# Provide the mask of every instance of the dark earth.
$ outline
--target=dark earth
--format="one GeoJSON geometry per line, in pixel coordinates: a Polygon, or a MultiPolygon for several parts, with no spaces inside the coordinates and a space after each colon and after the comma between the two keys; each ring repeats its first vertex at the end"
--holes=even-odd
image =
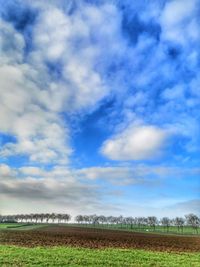
{"type": "Polygon", "coordinates": [[[99,229],[80,227],[51,226],[35,230],[18,231],[14,230],[10,231],[0,231],[0,244],[9,244],[28,247],[45,246],[67,246],[91,248],[126,248],[145,249],[157,251],[192,252],[200,252],[200,237],[196,236],[184,236],[166,235],[146,233],[139,233],[124,231],[99,229]]]}

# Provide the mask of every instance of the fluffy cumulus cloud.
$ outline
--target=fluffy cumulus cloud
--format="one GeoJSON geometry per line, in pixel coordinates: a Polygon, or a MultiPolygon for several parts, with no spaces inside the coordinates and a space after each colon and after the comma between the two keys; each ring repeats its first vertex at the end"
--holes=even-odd
{"type": "Polygon", "coordinates": [[[111,88],[106,84],[103,68],[110,62],[101,62],[106,53],[105,49],[108,42],[110,48],[107,52],[109,61],[110,56],[119,56],[124,50],[125,42],[121,39],[117,7],[110,4],[105,4],[100,8],[89,5],[85,5],[72,16],[66,14],[54,4],[47,5],[39,4],[40,11],[31,32],[31,42],[25,43],[25,36],[14,28],[12,23],[1,20],[1,48],[2,52],[1,59],[2,66],[0,71],[1,83],[1,132],[13,134],[17,140],[15,144],[7,144],[0,153],[4,156],[15,154],[28,154],[33,161],[39,160],[43,162],[54,161],[66,162],[71,152],[68,135],[68,128],[60,119],[59,114],[63,112],[72,113],[94,109],[98,102],[110,94],[111,88]],[[25,51],[28,44],[30,51],[25,51]]]}
{"type": "Polygon", "coordinates": [[[34,45],[37,51],[33,58],[37,61],[48,62],[51,67],[56,67],[58,63],[62,66],[59,75],[59,82],[53,85],[59,88],[54,88],[55,94],[52,95],[53,99],[58,101],[58,104],[62,104],[61,108],[70,111],[81,110],[85,108],[91,108],[109,93],[109,89],[100,72],[101,64],[100,60],[105,54],[105,46],[109,42],[113,55],[118,54],[118,49],[121,49],[121,44],[117,44],[116,40],[120,39],[120,31],[116,24],[117,16],[117,11],[115,7],[108,4],[98,9],[89,5],[84,6],[72,16],[66,16],[63,11],[55,7],[48,8],[42,11],[37,24],[34,30],[34,45]],[[109,30],[105,25],[109,24],[109,30]],[[98,27],[98,34],[95,33],[98,27]]]}
{"type": "Polygon", "coordinates": [[[197,15],[198,9],[197,10],[198,1],[194,0],[186,0],[183,5],[181,0],[177,0],[179,1],[171,1],[167,3],[162,13],[161,18],[161,24],[163,31],[163,38],[166,40],[183,44],[188,44],[188,38],[191,40],[195,40],[199,39],[199,32],[197,20],[194,15],[197,15]]]}
{"type": "Polygon", "coordinates": [[[6,142],[1,149],[0,155],[5,157],[18,154],[24,154],[29,155],[31,161],[37,161],[46,162],[51,161],[66,161],[70,153],[70,149],[66,147],[68,140],[68,132],[56,113],[52,111],[51,107],[47,105],[43,99],[45,92],[42,88],[40,68],[39,69],[24,60],[24,50],[25,42],[23,36],[15,30],[11,24],[1,21],[0,25],[1,31],[1,57],[0,78],[1,82],[0,118],[1,122],[0,131],[5,134],[13,135],[17,142],[6,142]]]}
{"type": "MultiPolygon", "coordinates": [[[[185,200],[175,194],[170,196],[178,203],[187,203],[193,207],[198,193],[193,197],[192,192],[197,185],[200,139],[199,115],[200,101],[199,58],[200,53],[199,44],[200,38],[198,8],[199,0],[158,0],[149,2],[133,1],[104,0],[34,1],[24,0],[6,1],[0,0],[0,156],[3,163],[0,167],[0,183],[1,196],[4,200],[2,210],[15,210],[6,204],[8,199],[19,201],[18,206],[25,207],[23,202],[30,197],[31,202],[29,210],[39,207],[40,202],[48,204],[48,209],[61,207],[75,205],[77,211],[80,195],[82,195],[84,205],[89,207],[88,210],[103,209],[103,204],[112,207],[117,207],[112,192],[118,192],[119,186],[126,187],[123,192],[124,201],[133,201],[128,192],[137,189],[152,197],[145,189],[151,183],[158,187],[163,178],[169,175],[169,182],[162,186],[167,190],[172,186],[179,191],[179,184],[172,181],[176,176],[183,180],[182,186],[191,188],[191,192],[185,200]],[[181,164],[185,164],[185,176],[181,171],[181,164]],[[191,185],[188,181],[186,175],[190,176],[191,185]]],[[[161,197],[167,193],[163,192],[155,191],[161,197]]]]}
{"type": "Polygon", "coordinates": [[[68,3],[52,1],[47,4],[43,1],[37,1],[33,3],[19,1],[21,8],[21,16],[27,16],[26,9],[36,15],[31,25],[16,26],[21,22],[11,16],[12,4],[6,6],[8,14],[3,16],[1,22],[1,87],[1,132],[15,135],[16,142],[6,144],[2,149],[2,156],[17,154],[28,154],[32,161],[53,162],[66,162],[73,150],[70,144],[70,127],[61,118],[60,114],[64,112],[68,117],[81,112],[85,114],[90,113],[99,107],[103,100],[114,97],[116,101],[112,111],[108,117],[119,127],[119,121],[128,128],[112,139],[108,139],[103,146],[104,154],[108,155],[118,150],[122,150],[121,159],[142,159],[154,154],[155,150],[160,148],[165,138],[158,129],[131,130],[131,125],[138,120],[142,121],[144,125],[158,125],[182,137],[187,143],[184,148],[194,148],[199,141],[198,136],[198,115],[193,115],[199,105],[197,99],[198,95],[197,66],[198,51],[196,46],[199,39],[198,20],[196,9],[197,1],[189,1],[183,6],[181,1],[156,1],[148,12],[141,3],[136,4],[126,1],[123,8],[118,1],[78,2],[72,1],[68,3]],[[195,134],[184,126],[182,122],[185,117],[192,124],[190,128],[196,128],[195,134]],[[182,29],[187,29],[192,35],[190,39],[194,43],[191,48],[182,29]],[[141,138],[140,151],[135,146],[141,132],[141,138]],[[145,149],[144,144],[149,135],[150,141],[145,149]],[[128,147],[132,150],[136,149],[136,153],[131,156],[128,147]],[[181,123],[184,128],[181,134],[178,127],[181,123]],[[122,139],[128,137],[126,145],[122,139]],[[121,110],[120,115],[116,116],[117,110],[121,110]],[[136,15],[131,15],[128,8],[136,15]],[[172,16],[174,11],[177,16],[172,16]]]}
{"type": "Polygon", "coordinates": [[[102,153],[109,158],[115,160],[136,160],[149,159],[159,153],[161,149],[166,138],[166,134],[164,130],[151,126],[131,126],[123,131],[122,133],[118,134],[109,140],[104,143],[102,149],[102,153]]]}

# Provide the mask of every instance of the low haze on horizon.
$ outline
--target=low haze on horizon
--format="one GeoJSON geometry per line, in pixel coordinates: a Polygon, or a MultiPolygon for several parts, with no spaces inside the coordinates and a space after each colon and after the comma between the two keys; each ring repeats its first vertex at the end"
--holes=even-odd
{"type": "Polygon", "coordinates": [[[200,45],[200,21],[199,12],[200,0],[164,0],[147,1],[117,0],[54,0],[48,1],[40,0],[0,0],[0,214],[59,212],[73,214],[93,214],[135,216],[183,216],[188,213],[200,213],[200,45]]]}

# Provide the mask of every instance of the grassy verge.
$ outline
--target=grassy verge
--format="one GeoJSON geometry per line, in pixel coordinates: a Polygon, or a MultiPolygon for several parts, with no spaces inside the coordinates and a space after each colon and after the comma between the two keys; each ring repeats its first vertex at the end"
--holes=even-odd
{"type": "Polygon", "coordinates": [[[176,267],[180,266],[183,267],[198,267],[200,260],[200,253],[183,253],[179,254],[159,252],[153,252],[141,250],[121,249],[107,249],[103,250],[79,248],[62,247],[46,248],[26,248],[10,246],[0,246],[0,266],[36,266],[40,267],[49,266],[69,266],[73,267],[78,266],[108,267],[106,266],[121,267],[140,267],[138,266],[147,267],[153,266],[156,267],[167,267],[171,266],[176,267]]]}

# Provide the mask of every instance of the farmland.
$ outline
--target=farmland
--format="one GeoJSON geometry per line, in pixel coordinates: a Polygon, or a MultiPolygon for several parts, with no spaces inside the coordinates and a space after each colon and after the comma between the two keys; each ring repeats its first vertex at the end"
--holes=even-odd
{"type": "Polygon", "coordinates": [[[124,231],[99,229],[78,227],[70,227],[55,225],[53,225],[40,228],[32,228],[32,230],[22,231],[11,229],[13,230],[5,230],[0,233],[0,243],[3,244],[31,247],[44,246],[69,246],[91,248],[123,248],[146,249],[155,251],[198,252],[200,251],[200,237],[194,236],[184,236],[164,235],[148,233],[149,234],[144,233],[124,231]]]}
{"type": "Polygon", "coordinates": [[[147,225],[143,225],[139,227],[137,226],[139,225],[132,225],[132,226],[124,224],[108,224],[110,225],[102,224],[97,225],[93,224],[79,224],[81,225],[73,224],[67,224],[66,226],[70,225],[75,227],[78,226],[85,227],[85,228],[104,229],[106,230],[107,229],[124,231],[137,232],[150,233],[154,233],[170,235],[170,234],[175,235],[200,235],[200,230],[199,228],[198,233],[190,226],[184,226],[181,230],[179,229],[175,226],[171,226],[166,229],[167,228],[159,225],[156,225],[155,228],[153,228],[147,225]]]}
{"type": "Polygon", "coordinates": [[[25,225],[21,224],[18,228],[5,228],[0,231],[0,265],[3,266],[199,266],[200,258],[200,236],[167,235],[148,233],[113,230],[86,227],[54,225],[25,225]]]}
{"type": "MultiPolygon", "coordinates": [[[[61,223],[63,224],[58,224],[60,225],[68,227],[80,227],[85,228],[104,229],[125,231],[136,232],[165,234],[170,235],[170,234],[175,235],[200,235],[200,230],[198,234],[192,227],[188,226],[184,226],[181,231],[175,226],[170,226],[167,230],[166,227],[165,227],[158,225],[154,228],[145,225],[138,227],[138,225],[132,225],[132,226],[124,224],[97,224],[99,225],[93,224],[87,224],[67,223],[69,224],[61,223]]],[[[36,223],[38,224],[32,223],[0,223],[0,230],[15,230],[13,229],[22,230],[28,230],[40,228],[48,226],[52,226],[56,224],[46,223],[36,223]]]]}

